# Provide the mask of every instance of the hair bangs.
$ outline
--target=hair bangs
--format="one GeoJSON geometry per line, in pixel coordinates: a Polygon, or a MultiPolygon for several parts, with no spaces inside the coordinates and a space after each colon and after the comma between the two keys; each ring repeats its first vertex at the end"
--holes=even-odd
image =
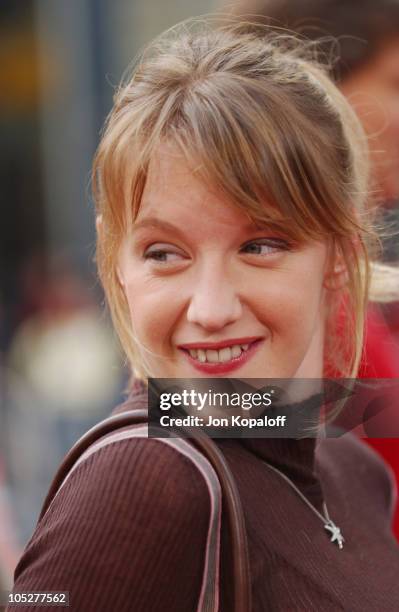
{"type": "MultiPolygon", "coordinates": [[[[222,75],[217,74],[215,78],[209,77],[181,90],[163,116],[164,124],[159,127],[159,119],[152,127],[151,137],[146,130],[146,149],[151,142],[152,154],[163,140],[175,143],[190,162],[191,167],[199,176],[247,214],[255,222],[271,225],[294,240],[324,239],[331,234],[350,237],[360,228],[353,221],[353,215],[345,212],[348,202],[336,187],[337,183],[319,169],[338,162],[328,157],[341,155],[340,150],[333,150],[324,142],[319,130],[313,128],[309,120],[305,126],[302,112],[291,103],[292,92],[284,98],[281,92],[241,76],[223,83],[222,75]],[[321,165],[320,157],[327,158],[321,165]],[[293,115],[297,117],[297,122],[292,121],[293,115]],[[310,150],[309,139],[314,143],[310,150]]],[[[135,209],[137,213],[138,200],[135,196],[135,209]]]]}

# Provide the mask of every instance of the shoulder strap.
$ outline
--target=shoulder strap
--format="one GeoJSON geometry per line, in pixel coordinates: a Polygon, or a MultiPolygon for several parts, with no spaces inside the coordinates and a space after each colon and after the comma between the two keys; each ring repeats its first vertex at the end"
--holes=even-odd
{"type": "MultiPolygon", "coordinates": [[[[231,612],[251,612],[251,588],[247,539],[242,505],[234,478],[223,455],[211,438],[200,432],[194,438],[190,438],[189,442],[196,447],[209,462],[215,471],[220,484],[229,529],[233,560],[233,566],[234,578],[233,582],[234,596],[234,608],[231,612]]],[[[52,482],[41,511],[39,521],[43,518],[57,492],[80,457],[92,445],[104,436],[116,430],[127,426],[144,424],[148,423],[148,409],[137,409],[123,412],[112,416],[95,425],[78,440],[68,453],[61,464],[52,482]]],[[[203,605],[201,612],[216,612],[218,607],[213,609],[203,605]]]]}

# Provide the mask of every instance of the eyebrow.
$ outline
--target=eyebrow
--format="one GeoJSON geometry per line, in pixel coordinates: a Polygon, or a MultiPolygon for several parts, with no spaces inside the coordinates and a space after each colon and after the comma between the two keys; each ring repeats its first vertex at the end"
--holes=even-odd
{"type": "Polygon", "coordinates": [[[159,219],[155,217],[148,217],[138,222],[133,224],[133,230],[136,231],[140,229],[144,229],[149,228],[165,230],[179,234],[183,234],[182,230],[168,221],[159,219]]]}

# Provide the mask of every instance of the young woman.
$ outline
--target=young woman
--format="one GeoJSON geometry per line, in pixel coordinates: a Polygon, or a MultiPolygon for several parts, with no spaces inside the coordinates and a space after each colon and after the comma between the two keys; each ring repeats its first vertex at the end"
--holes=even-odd
{"type": "MultiPolygon", "coordinates": [[[[270,38],[265,31],[250,33],[237,26],[218,27],[193,25],[171,31],[146,50],[129,81],[119,89],[94,164],[98,218],[98,265],[113,317],[136,379],[128,408],[146,405],[145,383],[148,376],[170,378],[230,377],[249,378],[319,378],[338,371],[342,376],[355,376],[361,353],[364,312],[371,291],[394,294],[398,276],[374,263],[374,235],[368,214],[367,167],[362,131],[350,107],[318,66],[303,58],[291,39],[270,38]],[[345,304],[347,314],[337,335],[337,315],[345,304]]],[[[20,591],[69,591],[72,610],[204,611],[205,567],[209,559],[209,536],[214,509],[206,479],[196,463],[160,440],[134,436],[127,427],[122,436],[110,437],[91,450],[70,474],[39,523],[17,567],[14,588],[20,591]]],[[[399,550],[390,530],[394,494],[391,479],[382,461],[349,435],[339,439],[220,439],[216,441],[235,477],[245,515],[254,611],[398,610],[399,603],[399,550]],[[329,517],[341,530],[329,534],[329,517]]],[[[215,571],[220,587],[213,610],[232,611],[231,550],[222,515],[220,559],[215,571]]]]}

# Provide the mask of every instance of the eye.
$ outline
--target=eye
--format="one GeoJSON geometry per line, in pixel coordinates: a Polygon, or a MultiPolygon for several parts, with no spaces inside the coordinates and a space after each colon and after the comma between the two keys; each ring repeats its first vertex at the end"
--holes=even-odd
{"type": "Polygon", "coordinates": [[[252,241],[245,244],[241,248],[241,252],[256,255],[266,256],[281,251],[286,251],[290,249],[289,243],[285,240],[277,238],[265,238],[252,241]]]}
{"type": "Polygon", "coordinates": [[[158,245],[156,248],[152,247],[146,250],[143,255],[143,259],[147,261],[151,261],[162,265],[171,263],[183,260],[183,254],[173,250],[172,247],[168,247],[166,246],[162,248],[158,245]]]}

